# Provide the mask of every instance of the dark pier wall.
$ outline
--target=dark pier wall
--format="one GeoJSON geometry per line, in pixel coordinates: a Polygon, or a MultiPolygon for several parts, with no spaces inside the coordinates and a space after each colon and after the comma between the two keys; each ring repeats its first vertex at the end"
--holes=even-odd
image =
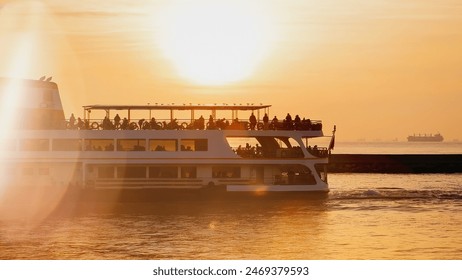
{"type": "Polygon", "coordinates": [[[332,173],[345,173],[349,172],[358,173],[457,173],[462,172],[462,154],[393,154],[389,155],[383,154],[331,154],[329,160],[329,165],[328,170],[332,173]]]}

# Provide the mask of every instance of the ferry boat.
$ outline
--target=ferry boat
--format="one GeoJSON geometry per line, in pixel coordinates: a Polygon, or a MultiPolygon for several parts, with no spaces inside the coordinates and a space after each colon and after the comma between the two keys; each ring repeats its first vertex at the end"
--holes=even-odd
{"type": "Polygon", "coordinates": [[[444,139],[442,135],[438,133],[436,134],[425,134],[421,135],[421,134],[409,136],[407,138],[409,143],[410,142],[442,142],[444,139]]]}
{"type": "Polygon", "coordinates": [[[327,177],[328,156],[334,144],[335,127],[332,136],[324,136],[321,121],[304,118],[269,119],[271,105],[204,104],[92,105],[83,106],[83,117],[65,118],[57,84],[49,80],[15,80],[3,78],[0,82],[1,118],[9,120],[0,137],[0,161],[2,175],[1,188],[7,192],[22,190],[38,192],[44,197],[53,192],[81,199],[157,199],[186,197],[190,198],[300,196],[308,194],[325,194],[329,191],[327,177]],[[329,137],[326,147],[315,146],[313,140],[322,137],[329,137]],[[188,118],[179,120],[174,117],[181,112],[188,114],[188,118]],[[231,113],[231,119],[220,118],[218,114],[231,113]],[[157,118],[162,112],[169,116],[163,119],[157,118]],[[134,117],[144,112],[146,117],[134,117]],[[102,112],[102,119],[96,116],[102,112]]]}

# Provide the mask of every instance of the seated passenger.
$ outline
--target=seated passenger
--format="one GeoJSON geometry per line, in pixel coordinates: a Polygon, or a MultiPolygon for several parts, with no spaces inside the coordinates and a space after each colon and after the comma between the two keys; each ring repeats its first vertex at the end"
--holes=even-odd
{"type": "Polygon", "coordinates": [[[121,128],[122,130],[126,130],[129,129],[129,122],[127,118],[124,118],[122,124],[121,123],[121,128]]]}
{"type": "Polygon", "coordinates": [[[178,129],[179,129],[180,125],[179,126],[178,122],[176,118],[172,120],[167,124],[167,129],[173,130],[178,129]]]}
{"type": "Polygon", "coordinates": [[[311,130],[311,121],[312,120],[303,118],[302,122],[302,126],[303,130],[311,130]]]}
{"type": "Polygon", "coordinates": [[[153,129],[157,129],[155,130],[159,129],[159,126],[156,121],[154,117],[152,117],[150,121],[150,128],[153,129]]]}
{"type": "Polygon", "coordinates": [[[217,128],[221,130],[222,130],[226,129],[227,125],[225,118],[217,120],[216,125],[217,128]]]}
{"type": "Polygon", "coordinates": [[[81,130],[85,129],[85,124],[81,118],[79,117],[77,122],[77,126],[79,130],[81,130]]]}
{"type": "Polygon", "coordinates": [[[274,116],[273,120],[272,118],[271,127],[274,131],[275,130],[278,128],[278,120],[276,116],[274,116]]]}
{"type": "Polygon", "coordinates": [[[213,117],[214,116],[210,115],[209,120],[207,124],[207,129],[214,129],[216,128],[213,117]]]}

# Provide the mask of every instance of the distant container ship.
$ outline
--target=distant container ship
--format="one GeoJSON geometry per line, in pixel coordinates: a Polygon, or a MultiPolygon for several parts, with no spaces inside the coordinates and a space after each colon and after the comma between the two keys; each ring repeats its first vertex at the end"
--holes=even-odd
{"type": "Polygon", "coordinates": [[[442,135],[438,133],[433,135],[432,134],[426,135],[428,134],[420,135],[422,134],[409,136],[407,138],[408,142],[442,142],[444,139],[442,135]]]}

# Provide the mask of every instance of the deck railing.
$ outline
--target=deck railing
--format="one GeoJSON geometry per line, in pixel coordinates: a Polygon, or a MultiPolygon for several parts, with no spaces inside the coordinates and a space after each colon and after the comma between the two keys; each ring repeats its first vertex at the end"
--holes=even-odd
{"type": "Polygon", "coordinates": [[[103,119],[92,119],[83,120],[79,118],[75,120],[66,121],[65,128],[76,130],[289,130],[318,131],[322,130],[322,122],[319,120],[305,120],[298,122],[293,121],[291,122],[281,121],[264,123],[259,121],[254,127],[246,120],[236,120],[230,121],[226,119],[219,119],[215,121],[209,121],[205,122],[200,120],[196,120],[192,121],[188,120],[153,119],[149,120],[143,119],[123,119],[119,121],[111,120],[107,118],[103,119]]]}

